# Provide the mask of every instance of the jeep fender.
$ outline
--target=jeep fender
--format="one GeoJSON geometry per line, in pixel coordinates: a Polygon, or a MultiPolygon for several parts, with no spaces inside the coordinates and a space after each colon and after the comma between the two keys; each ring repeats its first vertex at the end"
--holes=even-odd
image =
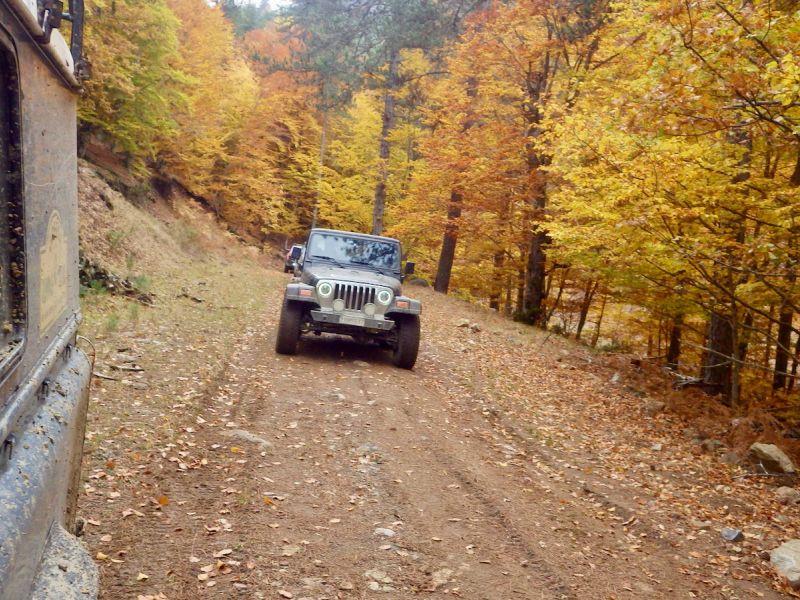
{"type": "Polygon", "coordinates": [[[407,314],[420,315],[422,311],[422,306],[420,301],[403,296],[397,296],[394,303],[391,305],[387,311],[386,316],[390,316],[393,314],[407,314]],[[409,303],[409,308],[405,309],[399,308],[396,305],[397,301],[405,301],[409,303]]]}
{"type": "Polygon", "coordinates": [[[315,294],[315,287],[301,283],[291,283],[287,285],[285,292],[285,299],[287,300],[303,302],[317,305],[315,294]],[[301,296],[300,294],[301,290],[311,290],[311,296],[301,296]]]}

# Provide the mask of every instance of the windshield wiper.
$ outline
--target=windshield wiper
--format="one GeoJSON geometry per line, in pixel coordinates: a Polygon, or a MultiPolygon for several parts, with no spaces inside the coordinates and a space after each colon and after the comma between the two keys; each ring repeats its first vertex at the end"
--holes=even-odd
{"type": "Polygon", "coordinates": [[[331,257],[323,255],[314,255],[310,258],[317,258],[325,260],[328,260],[332,262],[337,266],[341,268],[346,268],[339,261],[331,257]]]}
{"type": "Polygon", "coordinates": [[[380,274],[384,276],[388,276],[386,272],[379,267],[374,265],[367,261],[351,260],[350,263],[353,264],[364,265],[376,270],[380,274]]]}

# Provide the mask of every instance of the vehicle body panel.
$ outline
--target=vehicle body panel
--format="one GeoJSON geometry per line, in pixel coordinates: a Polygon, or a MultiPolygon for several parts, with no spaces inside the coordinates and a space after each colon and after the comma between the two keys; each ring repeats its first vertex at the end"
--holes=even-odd
{"type": "Polygon", "coordinates": [[[348,314],[338,313],[331,311],[315,310],[311,310],[310,315],[314,322],[323,326],[323,330],[342,333],[349,335],[360,332],[362,329],[380,331],[391,331],[394,327],[394,322],[383,318],[372,318],[360,315],[356,316],[348,314]],[[324,325],[335,326],[335,328],[330,328],[324,327],[324,325]]]}
{"type": "Polygon", "coordinates": [[[352,267],[340,267],[327,263],[318,263],[308,267],[304,266],[301,281],[314,287],[319,281],[325,280],[378,285],[391,288],[395,294],[399,294],[401,289],[401,282],[396,278],[365,269],[358,270],[352,267]]]}
{"type": "Polygon", "coordinates": [[[0,600],[19,600],[33,596],[57,598],[91,598],[97,595],[97,574],[85,548],[64,532],[71,531],[76,507],[91,368],[90,360],[77,346],[76,330],[80,321],[78,263],[78,243],[76,90],[78,81],[71,52],[57,30],[52,32],[49,43],[43,44],[35,12],[36,0],[0,0],[0,42],[4,56],[17,71],[18,92],[15,154],[18,207],[21,211],[22,247],[18,261],[25,294],[17,299],[24,307],[19,325],[21,343],[0,363],[0,600]],[[50,592],[41,565],[57,554],[65,579],[76,584],[68,595],[64,586],[50,592]]]}

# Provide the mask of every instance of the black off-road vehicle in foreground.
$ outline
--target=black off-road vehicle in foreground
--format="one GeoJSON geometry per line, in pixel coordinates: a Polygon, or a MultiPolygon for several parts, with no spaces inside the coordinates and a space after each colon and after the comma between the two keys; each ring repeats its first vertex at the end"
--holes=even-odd
{"type": "Polygon", "coordinates": [[[374,341],[393,350],[393,364],[410,370],[416,362],[420,338],[421,302],[401,295],[401,283],[405,274],[413,273],[414,263],[406,263],[405,273],[401,272],[401,249],[399,241],[391,238],[326,229],[312,229],[307,242],[305,256],[297,278],[287,285],[277,334],[276,351],[282,354],[296,354],[301,334],[335,333],[352,336],[358,342],[374,341]]]}

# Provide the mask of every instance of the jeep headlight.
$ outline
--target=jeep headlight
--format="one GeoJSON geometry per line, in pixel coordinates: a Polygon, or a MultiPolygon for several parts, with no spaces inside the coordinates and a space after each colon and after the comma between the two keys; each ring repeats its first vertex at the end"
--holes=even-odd
{"type": "Polygon", "coordinates": [[[333,295],[334,289],[333,285],[330,282],[324,281],[317,284],[317,293],[319,297],[327,299],[333,295]]]}
{"type": "Polygon", "coordinates": [[[380,290],[376,296],[376,300],[380,305],[388,306],[392,302],[393,294],[388,290],[380,290]]]}

